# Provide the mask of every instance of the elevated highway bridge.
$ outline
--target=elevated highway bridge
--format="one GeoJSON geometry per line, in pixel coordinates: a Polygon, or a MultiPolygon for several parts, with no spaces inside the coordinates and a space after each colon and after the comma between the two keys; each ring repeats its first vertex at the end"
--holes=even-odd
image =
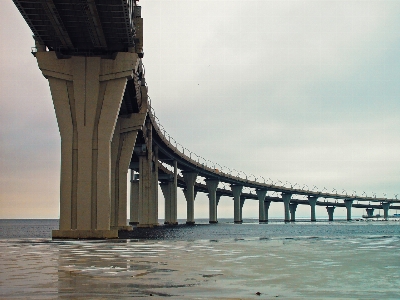
{"type": "Polygon", "coordinates": [[[128,199],[127,190],[127,173],[131,168],[130,223],[138,226],[149,227],[158,225],[158,187],[159,183],[165,199],[165,224],[177,224],[177,189],[182,187],[187,203],[187,224],[194,224],[194,200],[198,192],[208,193],[210,223],[218,223],[217,208],[220,196],[233,197],[233,213],[235,223],[242,223],[242,208],[246,199],[259,201],[259,222],[267,222],[270,201],[283,203],[284,221],[294,221],[297,204],[311,205],[311,220],[315,222],[315,206],[320,205],[326,206],[329,218],[333,220],[333,209],[339,205],[347,208],[347,219],[351,220],[351,207],[366,207],[368,214],[375,208],[383,209],[387,219],[389,208],[398,208],[398,199],[391,199],[333,193],[303,189],[270,183],[221,166],[196,155],[178,144],[165,131],[155,115],[150,103],[143,65],[143,20],[140,6],[133,0],[13,0],[34,34],[35,46],[32,51],[44,76],[49,82],[61,138],[60,221],[60,229],[53,231],[53,238],[117,238],[119,230],[128,230],[132,227],[126,223],[128,199]]]}

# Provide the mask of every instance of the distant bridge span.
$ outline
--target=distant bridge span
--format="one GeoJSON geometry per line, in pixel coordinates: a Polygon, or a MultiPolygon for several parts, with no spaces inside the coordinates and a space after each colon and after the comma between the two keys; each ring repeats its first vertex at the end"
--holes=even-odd
{"type": "Polygon", "coordinates": [[[61,138],[60,221],[60,229],[53,231],[53,238],[118,238],[118,230],[129,230],[133,227],[126,225],[127,209],[127,171],[132,168],[130,204],[131,210],[130,223],[138,226],[149,227],[158,225],[158,185],[160,184],[165,200],[165,224],[177,224],[177,187],[183,188],[187,204],[187,224],[194,224],[194,200],[197,192],[208,193],[210,223],[217,223],[217,205],[221,196],[233,197],[235,223],[242,223],[242,208],[246,199],[259,200],[259,222],[267,222],[270,201],[284,202],[284,221],[294,221],[297,204],[308,204],[311,208],[311,220],[315,222],[315,205],[327,206],[329,219],[333,219],[334,206],[343,206],[347,207],[347,219],[351,220],[351,207],[365,207],[369,216],[375,208],[382,208],[387,219],[389,206],[400,201],[392,199],[328,193],[282,186],[248,177],[243,173],[237,172],[210,162],[179,146],[163,129],[150,105],[142,60],[143,56],[143,21],[140,7],[132,0],[13,0],[34,34],[35,46],[32,51],[44,76],[49,82],[61,138]],[[369,203],[358,204],[353,201],[369,203]]]}

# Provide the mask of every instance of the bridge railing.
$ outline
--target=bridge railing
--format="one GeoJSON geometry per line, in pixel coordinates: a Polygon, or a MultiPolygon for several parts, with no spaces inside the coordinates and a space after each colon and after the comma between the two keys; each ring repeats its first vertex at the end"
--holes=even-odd
{"type": "MultiPolygon", "coordinates": [[[[151,99],[149,96],[148,111],[153,123],[154,127],[166,144],[177,154],[192,164],[209,172],[215,174],[216,177],[225,178],[236,181],[238,183],[249,189],[249,194],[256,189],[265,189],[277,193],[287,193],[296,194],[304,196],[315,196],[321,198],[348,199],[364,201],[383,202],[400,202],[399,200],[395,199],[381,198],[377,198],[375,193],[373,197],[366,196],[368,195],[364,192],[360,197],[355,191],[349,195],[344,189],[340,195],[335,188],[330,193],[325,187],[321,190],[315,186],[311,189],[306,185],[293,184],[287,181],[284,184],[282,181],[278,180],[274,182],[271,178],[266,179],[261,176],[256,176],[252,174],[247,175],[246,173],[213,162],[204,158],[196,153],[191,151],[179,143],[168,133],[160,122],[151,104],[151,99]]],[[[227,183],[223,183],[222,187],[227,190],[227,183]]]]}

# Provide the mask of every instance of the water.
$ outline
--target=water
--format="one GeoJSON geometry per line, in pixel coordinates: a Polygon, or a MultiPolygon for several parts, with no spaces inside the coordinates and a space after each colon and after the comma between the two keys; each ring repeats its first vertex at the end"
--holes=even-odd
{"type": "MultiPolygon", "coordinates": [[[[51,241],[50,230],[58,227],[58,220],[0,220],[0,299],[20,298],[41,299],[76,298],[95,299],[123,298],[185,299],[399,299],[400,273],[400,225],[399,221],[379,222],[299,222],[292,224],[277,222],[258,224],[252,219],[241,225],[232,224],[230,220],[222,220],[216,225],[179,226],[175,228],[162,228],[155,230],[133,231],[128,239],[112,241],[51,241]],[[153,239],[142,239],[149,235],[153,239]]],[[[206,223],[205,219],[197,223],[206,223]]]]}

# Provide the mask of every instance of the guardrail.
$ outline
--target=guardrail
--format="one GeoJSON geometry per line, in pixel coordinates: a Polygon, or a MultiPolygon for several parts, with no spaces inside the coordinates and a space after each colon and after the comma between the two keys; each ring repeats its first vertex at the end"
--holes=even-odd
{"type": "MultiPolygon", "coordinates": [[[[364,191],[360,197],[355,190],[349,195],[344,189],[340,195],[335,188],[330,193],[325,187],[321,190],[315,186],[310,190],[306,184],[301,186],[297,183],[293,184],[287,181],[284,184],[281,180],[274,181],[270,178],[266,179],[261,176],[256,176],[252,174],[248,175],[242,171],[235,170],[206,159],[189,150],[179,143],[168,133],[160,122],[151,104],[151,98],[148,96],[148,112],[153,124],[153,126],[168,147],[181,157],[193,165],[215,175],[215,177],[228,179],[228,181],[234,181],[248,189],[252,192],[256,189],[265,189],[274,193],[288,193],[306,196],[314,196],[323,198],[346,199],[361,201],[386,202],[400,203],[395,194],[396,199],[381,198],[377,198],[374,192],[373,197],[369,197],[364,191]],[[262,182],[257,180],[262,178],[262,182]]],[[[221,186],[226,189],[228,183],[224,182],[221,186]]]]}

